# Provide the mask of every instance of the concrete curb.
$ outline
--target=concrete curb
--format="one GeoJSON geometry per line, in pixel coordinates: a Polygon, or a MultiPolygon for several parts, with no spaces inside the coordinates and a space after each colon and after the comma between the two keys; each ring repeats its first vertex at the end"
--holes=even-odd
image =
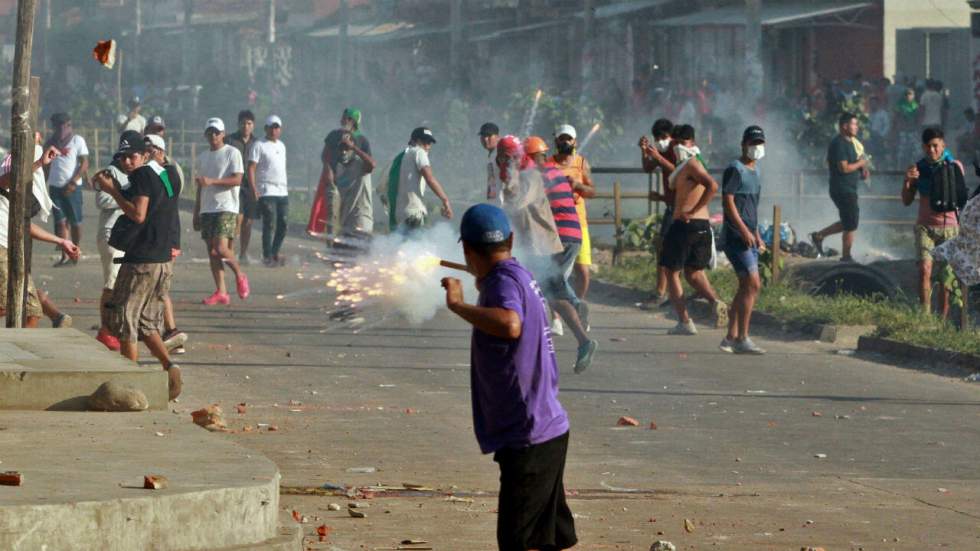
{"type": "Polygon", "coordinates": [[[877,326],[869,325],[842,325],[807,323],[786,321],[770,313],[755,311],[752,316],[752,324],[788,333],[796,334],[826,343],[835,344],[851,347],[856,347],[860,338],[876,330],[877,326]]]}
{"type": "Polygon", "coordinates": [[[870,352],[883,355],[894,360],[913,361],[933,364],[942,363],[950,367],[954,367],[968,374],[980,372],[980,356],[960,353],[900,342],[886,338],[863,336],[858,340],[858,352],[870,352]]]}

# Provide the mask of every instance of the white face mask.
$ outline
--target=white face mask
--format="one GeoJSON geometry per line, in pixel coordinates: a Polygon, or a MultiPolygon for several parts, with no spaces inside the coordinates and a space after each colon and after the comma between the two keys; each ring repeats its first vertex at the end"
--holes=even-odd
{"type": "Polygon", "coordinates": [[[764,144],[757,144],[748,146],[747,151],[747,157],[752,160],[755,161],[762,159],[765,155],[765,148],[764,144]]]}
{"type": "Polygon", "coordinates": [[[675,157],[678,164],[698,155],[701,152],[697,146],[688,147],[678,143],[674,148],[675,157]]]}
{"type": "Polygon", "coordinates": [[[668,150],[670,143],[670,138],[664,138],[666,139],[656,141],[655,146],[658,152],[664,153],[668,150]]]}

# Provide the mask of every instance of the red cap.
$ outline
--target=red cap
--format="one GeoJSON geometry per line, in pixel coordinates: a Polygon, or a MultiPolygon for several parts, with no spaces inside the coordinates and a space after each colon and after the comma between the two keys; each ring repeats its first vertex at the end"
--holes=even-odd
{"type": "Polygon", "coordinates": [[[507,156],[513,158],[521,158],[525,155],[523,149],[520,139],[513,135],[506,135],[498,141],[497,149],[498,153],[502,153],[507,156]]]}

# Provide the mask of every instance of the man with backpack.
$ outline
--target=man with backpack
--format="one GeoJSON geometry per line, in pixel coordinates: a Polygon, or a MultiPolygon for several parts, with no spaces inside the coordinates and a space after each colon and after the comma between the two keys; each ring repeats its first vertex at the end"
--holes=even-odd
{"type": "MultiPolygon", "coordinates": [[[[943,132],[937,128],[927,128],[922,134],[922,147],[925,156],[906,171],[901,196],[904,205],[910,206],[919,194],[918,214],[914,231],[919,271],[919,295],[922,306],[928,313],[931,309],[933,252],[935,247],[957,236],[959,232],[959,227],[957,211],[965,205],[967,196],[963,167],[947,150],[943,132]]],[[[944,320],[949,315],[949,289],[943,284],[940,297],[940,312],[944,320]]]]}

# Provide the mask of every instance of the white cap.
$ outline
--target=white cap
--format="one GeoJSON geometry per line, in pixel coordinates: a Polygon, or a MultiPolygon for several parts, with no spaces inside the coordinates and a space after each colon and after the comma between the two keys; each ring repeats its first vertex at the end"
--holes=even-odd
{"type": "Polygon", "coordinates": [[[563,124],[556,129],[554,135],[556,137],[563,135],[567,135],[574,139],[577,139],[577,134],[575,128],[571,125],[567,124],[563,124]]]}
{"type": "Polygon", "coordinates": [[[221,118],[213,117],[207,120],[205,131],[212,128],[220,132],[225,132],[225,126],[221,118]]]}
{"type": "Polygon", "coordinates": [[[265,127],[269,127],[273,125],[277,125],[281,127],[283,126],[282,121],[277,115],[270,115],[265,122],[265,127]]]}
{"type": "Polygon", "coordinates": [[[145,141],[150,145],[161,150],[166,151],[166,147],[165,140],[160,136],[156,134],[149,134],[145,136],[145,141]]]}

